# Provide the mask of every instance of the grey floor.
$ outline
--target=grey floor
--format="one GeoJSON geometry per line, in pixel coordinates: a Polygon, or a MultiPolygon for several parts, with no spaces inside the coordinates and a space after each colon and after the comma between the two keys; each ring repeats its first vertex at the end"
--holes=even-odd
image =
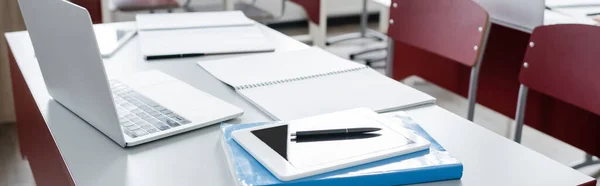
{"type": "MultiPolygon", "coordinates": [[[[18,148],[15,124],[0,124],[0,186],[26,186],[35,185],[31,171],[27,162],[21,159],[18,148]]],[[[566,165],[569,165],[583,158],[584,152],[580,150],[533,129],[525,126],[523,137],[523,145],[566,165]]],[[[403,81],[406,83],[437,98],[437,104],[442,107],[464,117],[466,116],[467,103],[466,99],[434,85],[427,82],[417,77],[412,77],[403,81]]],[[[510,136],[512,120],[483,106],[477,105],[474,122],[498,134],[506,137],[510,136]]],[[[385,46],[384,42],[378,42],[368,39],[360,39],[340,43],[327,47],[327,50],[337,55],[344,57],[348,57],[349,53],[372,47],[385,46]]],[[[330,27],[328,35],[333,36],[358,30],[358,24],[349,24],[330,27]]],[[[308,29],[301,27],[294,27],[290,28],[283,28],[277,29],[284,33],[290,35],[306,34],[308,29]]],[[[600,170],[600,165],[583,168],[579,170],[583,173],[597,177],[600,170]]],[[[386,54],[383,52],[371,54],[370,57],[380,57],[386,54]]],[[[370,27],[375,28],[376,24],[370,24],[370,27]]]]}

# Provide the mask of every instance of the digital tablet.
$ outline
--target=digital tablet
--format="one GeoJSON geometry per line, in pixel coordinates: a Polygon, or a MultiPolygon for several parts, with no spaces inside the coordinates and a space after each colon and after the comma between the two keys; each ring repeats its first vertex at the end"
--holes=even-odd
{"type": "Polygon", "coordinates": [[[118,29],[102,25],[94,26],[94,30],[99,47],[100,53],[103,58],[109,58],[132,38],[136,35],[137,31],[134,29],[118,29]]]}
{"type": "Polygon", "coordinates": [[[427,149],[429,148],[429,141],[404,128],[394,120],[381,116],[369,109],[359,108],[280,123],[272,125],[263,126],[232,132],[233,139],[239,144],[274,175],[282,181],[288,181],[359,165],[410,153],[427,149]],[[301,138],[295,135],[299,132],[322,131],[336,129],[356,129],[359,128],[378,128],[378,131],[360,134],[346,135],[317,136],[313,138],[301,138]]]}

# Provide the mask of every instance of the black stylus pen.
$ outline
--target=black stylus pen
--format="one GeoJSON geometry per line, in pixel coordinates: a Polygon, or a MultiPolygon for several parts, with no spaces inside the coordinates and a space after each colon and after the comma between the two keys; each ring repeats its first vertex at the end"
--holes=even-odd
{"type": "Polygon", "coordinates": [[[162,55],[148,56],[147,55],[146,60],[151,60],[166,59],[177,58],[194,57],[204,56],[206,54],[198,53],[192,53],[188,54],[180,54],[166,55],[162,55]]]}
{"type": "Polygon", "coordinates": [[[379,128],[346,128],[342,129],[333,129],[323,130],[303,131],[298,131],[295,133],[290,134],[297,137],[297,138],[304,137],[312,137],[329,136],[350,135],[361,134],[382,130],[379,128]]]}

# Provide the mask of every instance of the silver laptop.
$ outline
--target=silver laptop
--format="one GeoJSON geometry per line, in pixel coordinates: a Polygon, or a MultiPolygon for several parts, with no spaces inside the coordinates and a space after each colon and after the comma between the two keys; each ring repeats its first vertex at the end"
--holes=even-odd
{"type": "Polygon", "coordinates": [[[39,64],[40,68],[50,95],[57,101],[123,147],[136,145],[235,118],[242,115],[243,111],[236,107],[188,85],[160,71],[151,71],[133,74],[129,77],[109,81],[106,75],[89,14],[86,9],[62,0],[18,0],[39,64]]]}

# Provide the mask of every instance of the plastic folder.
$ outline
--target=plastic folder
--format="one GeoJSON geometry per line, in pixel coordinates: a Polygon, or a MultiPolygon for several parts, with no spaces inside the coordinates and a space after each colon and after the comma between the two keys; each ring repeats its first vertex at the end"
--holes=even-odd
{"type": "Polygon", "coordinates": [[[398,120],[398,124],[413,131],[431,142],[430,149],[425,151],[418,152],[344,169],[297,180],[286,182],[280,181],[239,145],[235,142],[231,136],[232,131],[274,123],[236,124],[221,124],[222,135],[221,143],[233,178],[236,184],[241,186],[260,185],[295,186],[302,186],[306,185],[317,186],[343,185],[347,186],[352,185],[399,185],[420,183],[456,179],[462,178],[463,167],[461,163],[455,158],[450,155],[446,150],[415,122],[405,114],[400,114],[395,116],[398,120]]]}

